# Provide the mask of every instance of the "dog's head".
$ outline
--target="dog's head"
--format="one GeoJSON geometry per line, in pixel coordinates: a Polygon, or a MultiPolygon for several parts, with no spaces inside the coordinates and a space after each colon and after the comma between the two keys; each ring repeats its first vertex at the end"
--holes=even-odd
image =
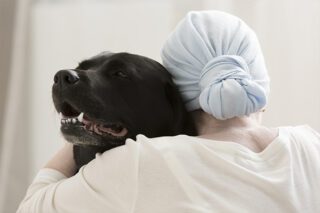
{"type": "Polygon", "coordinates": [[[74,69],[61,70],[55,75],[52,90],[53,101],[56,109],[61,115],[61,130],[66,140],[76,145],[95,146],[110,148],[124,144],[126,138],[134,138],[138,134],[143,134],[149,137],[168,135],[174,135],[183,133],[188,134],[191,130],[186,128],[185,111],[182,101],[171,79],[170,75],[162,65],[151,59],[141,56],[125,53],[117,53],[103,52],[103,53],[83,61],[74,69]]]}

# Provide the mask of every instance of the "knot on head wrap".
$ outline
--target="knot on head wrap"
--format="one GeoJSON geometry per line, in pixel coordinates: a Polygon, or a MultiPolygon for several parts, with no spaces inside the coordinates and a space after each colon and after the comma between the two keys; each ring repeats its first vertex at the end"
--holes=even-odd
{"type": "Polygon", "coordinates": [[[164,65],[172,75],[174,81],[178,87],[188,110],[190,111],[202,108],[203,110],[221,120],[239,116],[247,115],[258,111],[264,107],[267,101],[267,96],[269,92],[269,79],[260,46],[255,34],[243,21],[236,17],[226,13],[217,11],[201,11],[199,12],[189,12],[176,28],[171,34],[163,46],[161,55],[164,65]]]}
{"type": "Polygon", "coordinates": [[[254,82],[249,74],[249,68],[245,61],[242,57],[234,55],[222,55],[224,56],[219,56],[213,59],[204,67],[200,76],[199,84],[201,91],[199,98],[199,103],[202,109],[206,112],[213,115],[218,119],[226,119],[241,115],[248,115],[253,112],[255,112],[262,108],[266,103],[266,95],[264,89],[258,84],[254,82]],[[234,100],[237,100],[235,105],[234,100]]]}

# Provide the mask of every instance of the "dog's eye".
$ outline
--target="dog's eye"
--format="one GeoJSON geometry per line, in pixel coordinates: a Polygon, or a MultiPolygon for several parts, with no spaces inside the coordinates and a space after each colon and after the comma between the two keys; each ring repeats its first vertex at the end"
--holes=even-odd
{"type": "Polygon", "coordinates": [[[112,74],[112,75],[116,77],[125,78],[129,77],[128,76],[125,72],[121,71],[117,71],[112,74]]]}

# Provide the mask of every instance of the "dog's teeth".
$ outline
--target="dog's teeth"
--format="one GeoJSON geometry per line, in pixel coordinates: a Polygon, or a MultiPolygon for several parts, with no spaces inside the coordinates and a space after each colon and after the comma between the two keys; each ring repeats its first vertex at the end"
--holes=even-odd
{"type": "Polygon", "coordinates": [[[65,118],[62,114],[59,114],[63,116],[63,118],[61,118],[61,124],[75,124],[80,121],[80,123],[83,119],[83,115],[85,114],[81,113],[78,117],[69,118],[65,118]]]}
{"type": "Polygon", "coordinates": [[[60,118],[63,118],[63,115],[61,111],[59,114],[60,118]]]}
{"type": "Polygon", "coordinates": [[[82,122],[83,120],[84,113],[82,111],[79,116],[77,118],[79,122],[82,122]]]}

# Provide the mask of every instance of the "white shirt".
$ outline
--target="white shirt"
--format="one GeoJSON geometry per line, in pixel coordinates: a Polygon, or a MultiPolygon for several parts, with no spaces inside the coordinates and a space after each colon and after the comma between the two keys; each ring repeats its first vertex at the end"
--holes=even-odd
{"type": "Polygon", "coordinates": [[[70,212],[79,213],[179,213],[229,212],[290,213],[313,213],[320,212],[320,134],[307,126],[297,127],[280,127],[278,137],[262,152],[256,153],[241,145],[233,142],[214,141],[206,139],[182,135],[171,137],[160,137],[151,139],[139,134],[136,141],[128,139],[124,145],[97,155],[95,159],[81,169],[75,176],[68,178],[56,170],[50,169],[41,169],[28,190],[26,196],[20,205],[18,212],[40,213],[49,213],[53,212],[66,213],[70,212]]]}

